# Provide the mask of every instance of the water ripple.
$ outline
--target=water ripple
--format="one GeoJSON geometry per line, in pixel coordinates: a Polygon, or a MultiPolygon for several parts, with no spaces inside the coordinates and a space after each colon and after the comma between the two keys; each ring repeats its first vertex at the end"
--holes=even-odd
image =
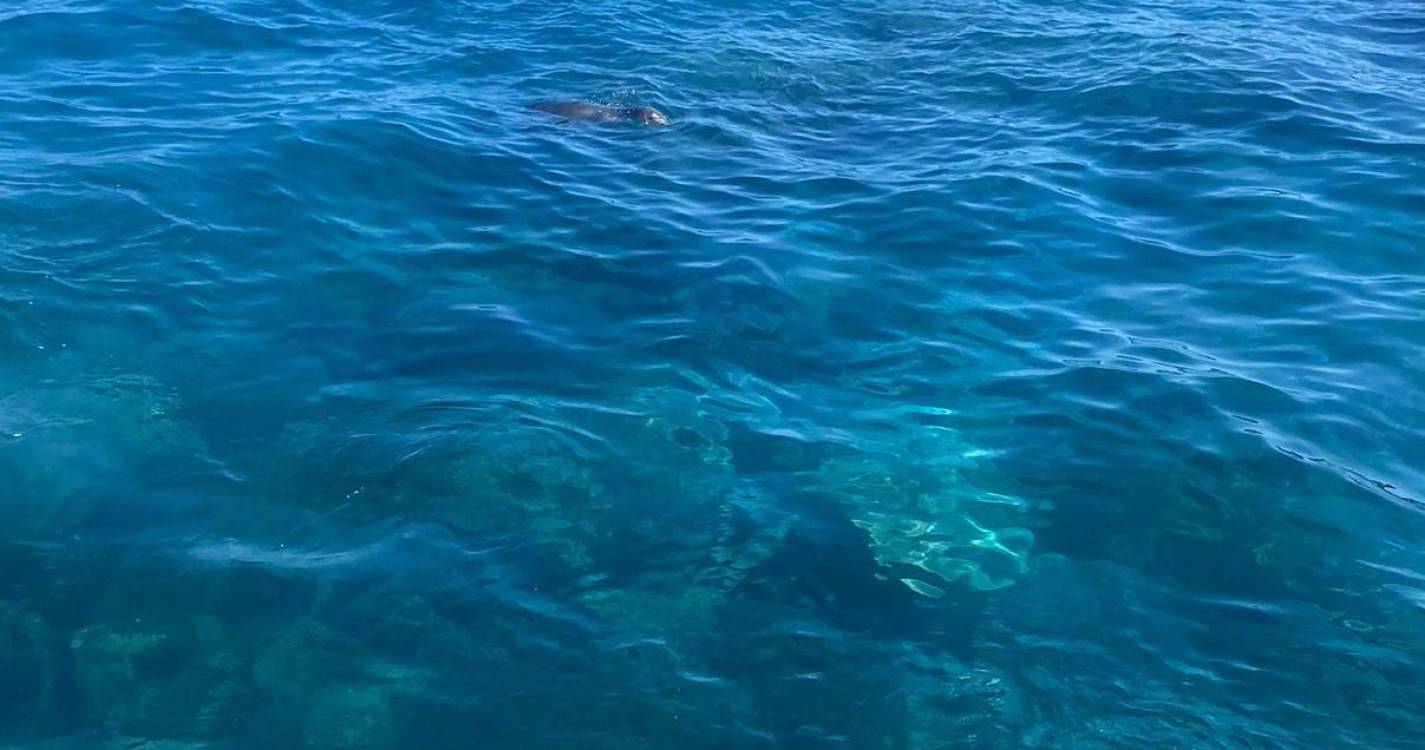
{"type": "Polygon", "coordinates": [[[396,748],[461,746],[716,747],[1014,747],[1418,747],[1425,518],[1425,270],[1425,67],[1417,60],[1425,17],[1411,2],[1203,0],[720,3],[331,0],[21,0],[0,11],[0,617],[0,744],[43,746],[396,748]],[[545,97],[655,106],[673,118],[669,128],[576,126],[527,109],[545,97]]]}

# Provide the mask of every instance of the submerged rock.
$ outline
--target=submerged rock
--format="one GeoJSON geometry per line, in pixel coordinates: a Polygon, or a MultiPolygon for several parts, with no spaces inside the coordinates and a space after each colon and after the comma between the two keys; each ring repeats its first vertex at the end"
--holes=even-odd
{"type": "Polygon", "coordinates": [[[213,623],[204,623],[193,617],[168,620],[136,619],[130,622],[93,625],[75,632],[70,642],[76,680],[88,722],[111,731],[142,736],[181,739],[207,736],[229,728],[243,711],[248,695],[234,661],[213,639],[220,636],[212,630],[213,623]]]}
{"type": "Polygon", "coordinates": [[[819,477],[824,491],[840,496],[855,524],[868,534],[873,553],[889,575],[916,593],[934,598],[944,596],[951,585],[962,585],[981,592],[1010,586],[1027,571],[1026,562],[1034,534],[1023,525],[1027,508],[1020,500],[977,490],[961,475],[951,474],[931,482],[922,482],[875,469],[836,476],[851,466],[841,465],[819,477]]]}
{"type": "Polygon", "coordinates": [[[305,725],[303,737],[306,747],[316,750],[377,750],[398,747],[397,727],[391,692],[387,687],[374,685],[352,686],[343,685],[319,691],[312,699],[313,703],[305,725]]]}
{"type": "Polygon", "coordinates": [[[421,674],[374,659],[363,645],[313,620],[303,620],[283,629],[253,664],[252,675],[265,707],[257,718],[261,725],[254,731],[267,742],[287,744],[299,736],[304,747],[342,750],[394,748],[400,729],[394,701],[420,679],[421,674]]]}
{"type": "Polygon", "coordinates": [[[209,452],[204,439],[183,416],[183,406],[176,392],[153,378],[139,375],[122,375],[102,378],[79,379],[73,384],[29,390],[0,398],[0,413],[5,415],[10,438],[0,456],[0,472],[8,481],[6,503],[0,503],[0,523],[13,534],[50,534],[84,524],[106,510],[112,487],[138,485],[154,480],[155,476],[189,471],[202,464],[209,452]],[[101,487],[92,481],[95,476],[106,478],[101,487]]]}
{"type": "Polygon", "coordinates": [[[1014,750],[1025,747],[1022,729],[1027,722],[1023,689],[1009,673],[990,665],[976,664],[970,665],[919,654],[913,664],[902,673],[901,686],[906,696],[909,743],[906,750],[944,750],[951,748],[971,747],[977,750],[1014,750]]]}
{"type": "Polygon", "coordinates": [[[725,593],[712,587],[694,585],[654,589],[623,587],[603,589],[587,593],[582,599],[583,603],[600,616],[601,620],[630,635],[655,638],[675,644],[687,644],[713,635],[716,609],[725,593]]]}
{"type": "Polygon", "coordinates": [[[575,454],[568,446],[539,434],[515,430],[495,440],[481,441],[451,465],[452,495],[437,500],[439,518],[464,530],[497,536],[518,535],[522,542],[537,544],[554,551],[566,564],[580,569],[589,565],[588,539],[595,536],[610,508],[601,498],[604,488],[598,481],[589,461],[575,454]]]}
{"type": "Polygon", "coordinates": [[[42,618],[8,602],[0,601],[0,724],[18,723],[26,717],[33,717],[47,707],[46,703],[52,696],[54,667],[51,652],[50,629],[42,618]]]}

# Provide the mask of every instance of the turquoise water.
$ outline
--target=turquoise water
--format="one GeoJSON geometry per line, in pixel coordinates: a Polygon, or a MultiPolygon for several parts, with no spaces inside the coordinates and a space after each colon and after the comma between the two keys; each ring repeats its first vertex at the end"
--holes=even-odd
{"type": "Polygon", "coordinates": [[[1425,747],[1425,58],[1425,7],[1405,0],[982,1],[460,2],[453,0],[13,0],[0,10],[0,746],[20,748],[751,748],[1251,750],[1425,747]],[[563,123],[526,106],[551,97],[661,108],[669,128],[563,123]]]}

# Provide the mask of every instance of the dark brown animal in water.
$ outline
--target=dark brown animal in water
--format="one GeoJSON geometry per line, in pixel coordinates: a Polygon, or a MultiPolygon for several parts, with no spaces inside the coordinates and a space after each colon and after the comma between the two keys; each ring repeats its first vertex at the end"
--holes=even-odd
{"type": "Polygon", "coordinates": [[[548,113],[565,119],[600,123],[633,122],[651,126],[666,126],[671,123],[666,115],[652,107],[618,107],[575,101],[540,101],[531,105],[532,109],[548,113]]]}

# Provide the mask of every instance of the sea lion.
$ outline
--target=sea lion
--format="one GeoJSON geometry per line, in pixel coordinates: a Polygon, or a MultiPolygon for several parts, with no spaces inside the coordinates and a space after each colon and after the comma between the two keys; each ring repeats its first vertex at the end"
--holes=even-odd
{"type": "Polygon", "coordinates": [[[618,107],[575,101],[539,101],[531,105],[532,109],[548,113],[565,119],[600,123],[633,122],[651,126],[666,126],[670,124],[668,117],[658,110],[650,107],[618,107]]]}

